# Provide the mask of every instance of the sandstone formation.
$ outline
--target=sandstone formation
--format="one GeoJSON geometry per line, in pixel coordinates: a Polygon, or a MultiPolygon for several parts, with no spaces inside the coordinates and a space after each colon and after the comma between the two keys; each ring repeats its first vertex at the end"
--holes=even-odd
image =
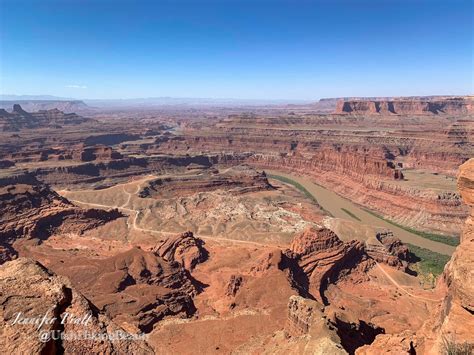
{"type": "Polygon", "coordinates": [[[192,281],[179,263],[166,261],[152,253],[144,251],[138,248],[133,248],[129,250],[110,257],[93,260],[78,258],[51,265],[51,269],[69,277],[82,293],[87,297],[101,310],[118,323],[125,323],[133,325],[141,331],[147,333],[152,330],[155,323],[170,315],[190,316],[196,311],[192,299],[197,291],[192,281]],[[80,265],[81,273],[75,272],[80,265]]]}
{"type": "Polygon", "coordinates": [[[179,235],[165,239],[162,243],[157,245],[153,250],[154,253],[169,262],[179,262],[186,269],[191,271],[197,264],[206,260],[207,256],[207,252],[204,247],[204,243],[201,239],[194,237],[193,232],[186,232],[179,235]]]}
{"type": "MultiPolygon", "coordinates": [[[[287,318],[284,329],[276,332],[259,346],[250,349],[256,352],[283,354],[288,352],[298,354],[341,354],[352,353],[366,344],[372,343],[376,337],[385,332],[384,328],[372,323],[382,313],[388,314],[392,312],[388,305],[381,305],[372,304],[373,310],[367,313],[366,306],[362,306],[361,313],[353,312],[352,308],[358,308],[360,300],[356,296],[342,307],[339,301],[346,302],[333,295],[348,292],[357,293],[361,291],[353,285],[361,284],[361,288],[369,289],[380,297],[385,298],[385,292],[380,293],[380,285],[374,290],[370,275],[374,263],[365,252],[363,246],[354,242],[344,243],[332,232],[323,228],[311,228],[294,237],[290,250],[283,253],[275,251],[263,255],[251,270],[251,276],[267,275],[278,270],[286,271],[289,281],[299,294],[290,297],[287,307],[287,318]],[[339,285],[340,289],[328,293],[325,288],[339,285]],[[348,285],[350,289],[346,291],[344,284],[348,285]]],[[[249,281],[248,276],[232,275],[227,286],[226,296],[233,297],[241,293],[243,288],[247,288],[249,281]]],[[[401,300],[402,304],[408,300],[401,300]]]]}
{"type": "Polygon", "coordinates": [[[473,99],[469,97],[465,98],[438,98],[430,100],[410,99],[378,100],[346,100],[342,99],[337,102],[335,113],[339,114],[343,113],[360,114],[390,114],[413,115],[440,114],[460,115],[472,112],[473,105],[472,103],[473,99]]]}
{"type": "Polygon", "coordinates": [[[97,145],[90,147],[83,147],[85,148],[75,150],[72,154],[72,159],[85,162],[92,161],[106,161],[116,159],[120,159],[124,157],[121,154],[115,151],[111,148],[106,146],[97,145]]]}
{"type": "MultiPolygon", "coordinates": [[[[0,110],[0,294],[0,320],[6,341],[0,345],[11,353],[14,343],[21,343],[20,351],[79,353],[83,352],[184,354],[197,353],[285,354],[290,353],[378,354],[391,349],[392,353],[438,353],[447,339],[451,343],[473,342],[470,332],[473,311],[470,242],[472,234],[472,160],[462,165],[457,192],[454,179],[459,165],[474,155],[474,123],[469,98],[345,98],[352,113],[327,113],[336,100],[321,102],[325,114],[316,113],[316,105],[246,108],[160,108],[148,111],[90,111],[91,120],[54,110],[28,113],[17,105],[12,112],[0,110]],[[12,313],[21,308],[42,312],[47,308],[58,314],[92,312],[92,331],[111,332],[117,329],[130,334],[147,333],[146,342],[39,342],[33,327],[16,328],[8,324],[12,313]],[[414,267],[409,249],[385,223],[383,229],[376,222],[362,222],[363,207],[405,227],[455,236],[463,230],[460,244],[434,290],[422,285],[421,262],[414,267]],[[351,200],[359,213],[353,213],[337,203],[331,213],[321,208],[328,196],[307,190],[306,180],[351,200]],[[284,180],[285,172],[302,180],[284,180]],[[469,215],[465,228],[461,223],[469,215]]],[[[52,324],[50,328],[64,333],[68,328],[52,324]]]]}
{"type": "Polygon", "coordinates": [[[474,276],[473,272],[474,268],[474,159],[471,159],[461,166],[458,178],[458,187],[464,201],[471,208],[471,213],[464,225],[461,242],[446,267],[443,276],[443,280],[447,288],[447,294],[442,304],[439,322],[440,326],[439,333],[451,340],[461,343],[464,341],[474,344],[474,337],[471,330],[474,325],[474,276]]]}
{"type": "Polygon", "coordinates": [[[64,277],[55,275],[38,263],[23,257],[0,266],[0,302],[2,306],[0,310],[0,346],[5,353],[35,353],[39,354],[76,353],[152,353],[152,350],[143,339],[138,341],[126,339],[130,334],[113,322],[72,286],[70,281],[64,277]],[[87,336],[94,336],[103,341],[87,340],[87,336]],[[36,324],[26,319],[36,320],[36,324]]]}
{"type": "Polygon", "coordinates": [[[83,101],[79,100],[25,100],[0,100],[0,109],[11,110],[14,104],[22,105],[20,106],[29,112],[44,110],[58,109],[67,113],[76,112],[80,110],[85,110],[89,108],[83,101]]]}
{"type": "Polygon", "coordinates": [[[392,232],[380,232],[376,234],[375,238],[368,240],[365,245],[366,252],[370,257],[378,262],[381,262],[400,269],[406,269],[409,259],[409,250],[407,246],[403,244],[400,240],[394,237],[392,232]]]}
{"type": "Polygon", "coordinates": [[[46,186],[41,184],[32,185],[16,184],[0,187],[0,209],[2,213],[0,217],[0,244],[8,254],[13,254],[11,247],[15,242],[21,239],[31,239],[44,240],[55,233],[67,232],[79,235],[86,231],[97,227],[122,216],[117,210],[106,211],[95,209],[89,209],[85,210],[77,207],[46,186]]]}
{"type": "MultiPolygon", "coordinates": [[[[386,335],[382,334],[377,336],[374,342],[370,345],[366,345],[358,348],[356,354],[359,355],[376,355],[381,353],[396,354],[418,354],[414,344],[414,336],[412,332],[408,331],[402,333],[394,335],[386,335]]],[[[425,352],[421,352],[422,354],[425,352]]]]}
{"type": "Polygon", "coordinates": [[[56,108],[49,110],[42,110],[31,113],[26,112],[19,104],[14,104],[12,112],[10,113],[3,109],[0,109],[0,130],[7,131],[18,131],[21,129],[32,129],[50,126],[57,127],[64,125],[76,125],[86,123],[91,121],[91,119],[82,117],[75,114],[74,113],[66,114],[56,108]]]}
{"type": "Polygon", "coordinates": [[[313,300],[303,298],[299,296],[293,296],[289,298],[288,311],[288,319],[284,330],[297,341],[296,347],[299,348],[295,353],[306,354],[333,354],[338,355],[347,353],[340,343],[341,341],[337,334],[335,326],[324,316],[322,305],[313,300]],[[301,337],[301,339],[296,340],[295,337],[301,337]]]}
{"type": "Polygon", "coordinates": [[[157,179],[150,182],[144,187],[140,193],[140,197],[152,197],[169,198],[177,195],[182,196],[190,195],[198,191],[204,191],[208,192],[220,189],[225,190],[232,194],[239,194],[264,190],[269,190],[272,188],[268,181],[264,172],[257,172],[253,169],[243,166],[238,166],[226,170],[225,173],[219,173],[216,169],[210,173],[206,171],[198,175],[178,177],[171,178],[171,177],[157,179]]]}
{"type": "Polygon", "coordinates": [[[378,354],[389,346],[391,353],[399,353],[403,351],[411,353],[434,354],[443,353],[472,353],[474,346],[474,338],[471,330],[474,325],[473,310],[473,259],[474,261],[472,211],[474,211],[474,159],[471,159],[460,167],[458,186],[464,201],[471,209],[471,214],[464,225],[461,243],[446,266],[443,275],[440,279],[438,287],[444,294],[442,301],[438,304],[436,309],[425,322],[418,332],[406,332],[398,334],[384,335],[379,335],[372,344],[359,348],[356,354],[378,354]]]}
{"type": "Polygon", "coordinates": [[[299,265],[307,276],[311,295],[324,305],[328,304],[325,294],[326,288],[339,277],[341,272],[349,272],[353,267],[363,266],[365,268],[371,267],[371,263],[364,251],[363,245],[358,242],[343,243],[334,232],[324,228],[308,228],[294,238],[290,247],[292,257],[296,259],[299,265]]]}

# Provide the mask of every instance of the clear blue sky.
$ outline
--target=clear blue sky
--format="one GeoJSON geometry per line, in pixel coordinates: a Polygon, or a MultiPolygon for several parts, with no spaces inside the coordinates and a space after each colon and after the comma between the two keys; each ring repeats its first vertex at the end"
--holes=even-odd
{"type": "Polygon", "coordinates": [[[236,0],[168,1],[0,0],[1,57],[0,70],[0,92],[6,94],[46,94],[82,98],[125,98],[158,96],[299,99],[313,99],[322,97],[451,94],[468,94],[473,92],[473,10],[471,0],[378,0],[276,1],[266,0],[240,1],[236,0]]]}

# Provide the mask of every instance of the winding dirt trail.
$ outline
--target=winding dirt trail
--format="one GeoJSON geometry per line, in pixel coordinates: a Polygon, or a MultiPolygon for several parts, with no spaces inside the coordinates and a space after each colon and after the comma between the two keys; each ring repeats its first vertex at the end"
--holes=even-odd
{"type": "MultiPolygon", "coordinates": [[[[162,231],[140,227],[137,223],[140,214],[144,210],[140,209],[133,209],[128,207],[130,203],[132,196],[138,194],[144,183],[158,177],[149,175],[145,178],[138,180],[115,185],[109,189],[115,188],[121,186],[123,191],[127,196],[126,201],[121,205],[107,205],[89,202],[68,198],[68,193],[76,193],[80,191],[57,190],[59,191],[56,191],[71,202],[86,206],[104,209],[116,209],[130,213],[135,215],[134,216],[131,224],[127,218],[127,225],[130,229],[134,229],[142,232],[163,235],[170,236],[174,236],[178,233],[162,231]],[[136,186],[135,192],[131,193],[125,188],[134,185],[136,186]]],[[[197,237],[206,241],[221,241],[227,244],[232,243],[249,245],[261,247],[263,246],[268,247],[272,245],[251,241],[232,239],[220,237],[214,237],[195,235],[197,237]]],[[[100,190],[79,190],[82,192],[100,192],[100,190]]],[[[104,189],[103,191],[108,189],[104,189]]]]}
{"type": "Polygon", "coordinates": [[[426,298],[426,297],[416,295],[412,293],[407,290],[402,286],[386,272],[384,268],[377,262],[375,262],[377,267],[392,284],[398,289],[402,291],[406,294],[414,298],[420,299],[425,301],[434,302],[440,302],[444,299],[443,298],[437,299],[426,298]]]}

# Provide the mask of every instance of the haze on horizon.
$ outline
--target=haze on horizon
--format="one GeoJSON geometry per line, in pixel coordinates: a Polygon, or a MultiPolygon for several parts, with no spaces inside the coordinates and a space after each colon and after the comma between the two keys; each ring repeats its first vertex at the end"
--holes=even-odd
{"type": "Polygon", "coordinates": [[[35,95],[51,95],[81,99],[101,99],[153,97],[313,100],[323,97],[369,96],[465,95],[473,93],[473,21],[472,2],[463,0],[446,1],[370,0],[359,2],[345,0],[331,1],[301,1],[296,5],[289,1],[174,1],[100,1],[72,2],[63,0],[29,1],[4,0],[0,4],[0,94],[35,95]]]}

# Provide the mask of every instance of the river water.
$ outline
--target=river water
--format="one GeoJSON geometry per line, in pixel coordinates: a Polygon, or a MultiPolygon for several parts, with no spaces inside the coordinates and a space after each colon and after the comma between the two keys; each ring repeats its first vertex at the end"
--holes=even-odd
{"type": "Polygon", "coordinates": [[[395,236],[404,242],[428,249],[441,254],[450,255],[454,252],[455,247],[427,239],[402,229],[374,216],[350,201],[340,196],[334,192],[320,186],[312,182],[310,178],[278,171],[264,169],[269,174],[283,176],[297,182],[306,188],[317,200],[321,207],[330,212],[334,217],[349,220],[353,222],[358,222],[341,209],[343,208],[351,212],[361,220],[359,223],[391,230],[395,236]]]}

